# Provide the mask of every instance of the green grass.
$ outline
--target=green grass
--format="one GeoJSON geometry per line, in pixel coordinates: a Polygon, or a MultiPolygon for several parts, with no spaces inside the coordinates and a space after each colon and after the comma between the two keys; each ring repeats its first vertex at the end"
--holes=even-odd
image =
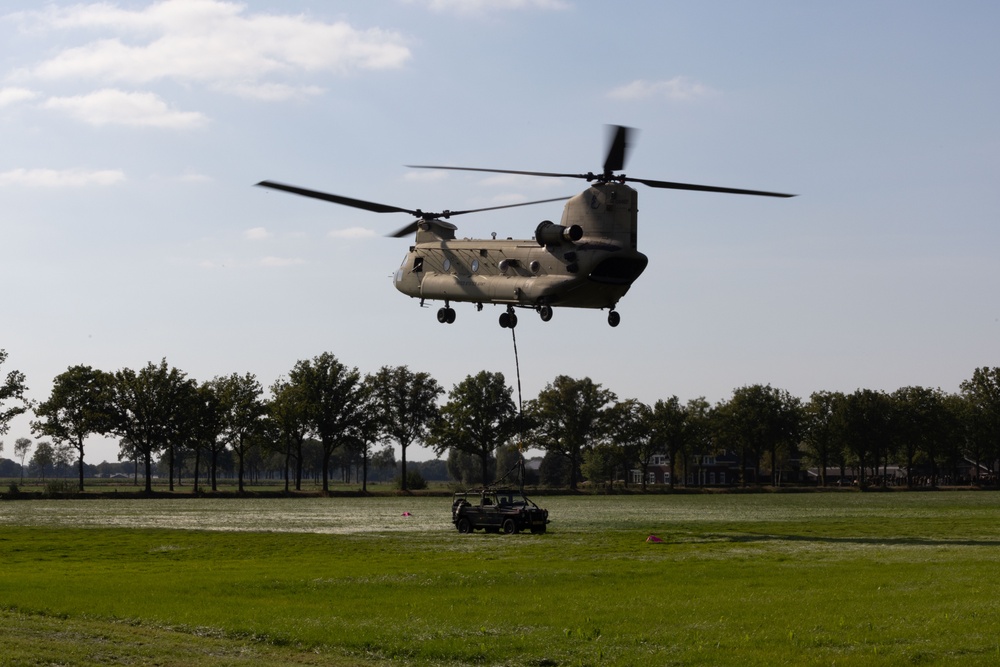
{"type": "Polygon", "coordinates": [[[547,535],[460,535],[450,526],[448,498],[374,498],[59,500],[0,503],[0,664],[276,664],[553,665],[994,664],[1000,660],[1000,520],[1000,493],[946,492],[552,497],[539,499],[554,519],[547,535]],[[662,545],[645,542],[649,533],[667,540],[662,545]]]}

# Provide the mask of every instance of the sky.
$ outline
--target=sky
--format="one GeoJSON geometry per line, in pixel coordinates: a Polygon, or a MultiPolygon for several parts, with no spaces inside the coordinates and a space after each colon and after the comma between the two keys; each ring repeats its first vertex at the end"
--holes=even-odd
{"type": "MultiPolygon", "coordinates": [[[[985,0],[868,2],[592,0],[224,0],[3,1],[0,13],[0,346],[10,355],[0,372],[23,371],[33,400],[47,399],[54,376],[79,363],[110,371],[166,361],[198,381],[250,371],[266,388],[300,361],[327,352],[364,373],[399,364],[430,373],[446,390],[482,370],[502,372],[517,392],[512,333],[496,324],[501,308],[456,304],[456,324],[438,324],[435,310],[394,290],[390,279],[413,240],[385,237],[410,221],[404,214],[377,214],[254,187],[265,178],[408,209],[465,209],[574,195],[583,181],[406,169],[409,163],[577,173],[602,168],[609,123],[639,128],[625,171],[629,176],[798,194],[792,200],[664,190],[639,186],[639,248],[651,259],[646,271],[619,304],[621,326],[610,328],[602,311],[558,309],[548,324],[526,310],[515,329],[522,396],[529,401],[558,375],[592,379],[622,399],[705,398],[715,404],[745,385],[769,384],[806,400],[813,391],[893,390],[913,384],[955,392],[977,367],[1000,365],[1000,74],[1000,5],[985,0]]],[[[563,204],[559,202],[458,217],[459,237],[530,237],[539,220],[559,220],[563,204]]],[[[116,443],[96,437],[89,442],[86,461],[117,460],[116,443]]],[[[15,438],[31,436],[29,417],[13,421],[1,456],[11,457],[15,438]]],[[[430,451],[410,449],[408,459],[430,458],[430,451]]]]}

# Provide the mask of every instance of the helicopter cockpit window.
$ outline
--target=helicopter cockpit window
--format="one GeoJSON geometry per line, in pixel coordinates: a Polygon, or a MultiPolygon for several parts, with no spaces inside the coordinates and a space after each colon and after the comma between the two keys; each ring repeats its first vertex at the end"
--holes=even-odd
{"type": "Polygon", "coordinates": [[[423,268],[423,257],[415,257],[413,267],[413,272],[422,272],[423,268]]]}

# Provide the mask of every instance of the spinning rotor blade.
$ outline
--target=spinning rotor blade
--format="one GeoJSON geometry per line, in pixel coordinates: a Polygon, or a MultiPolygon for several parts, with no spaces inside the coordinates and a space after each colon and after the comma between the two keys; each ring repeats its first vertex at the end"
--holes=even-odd
{"type": "Polygon", "coordinates": [[[626,152],[629,146],[628,135],[631,129],[624,126],[608,126],[614,133],[611,140],[604,166],[604,174],[609,175],[623,169],[625,164],[626,152]]]}
{"type": "Polygon", "coordinates": [[[681,183],[642,179],[627,177],[623,177],[619,180],[630,182],[637,182],[652,187],[659,188],[736,194],[776,197],[787,198],[794,197],[797,195],[753,190],[731,188],[723,187],[681,183]]]}
{"type": "Polygon", "coordinates": [[[279,183],[271,181],[260,181],[257,186],[269,188],[287,192],[294,194],[379,213],[394,212],[403,212],[420,217],[420,212],[387,205],[360,200],[279,183]]]}
{"type": "Polygon", "coordinates": [[[630,143],[629,135],[635,131],[625,126],[608,126],[612,133],[610,143],[604,164],[604,172],[598,176],[591,172],[580,174],[515,170],[421,165],[406,165],[411,168],[452,170],[512,174],[530,176],[567,178],[577,178],[604,183],[613,182],[634,182],[657,188],[775,197],[789,198],[797,195],[764,191],[672,182],[627,177],[623,174],[615,174],[623,169],[630,143]]]}
{"type": "Polygon", "coordinates": [[[527,202],[474,209],[458,211],[445,211],[444,217],[448,217],[457,215],[503,209],[517,207],[567,200],[571,198],[570,196],[569,196],[527,202]]]}
{"type": "Polygon", "coordinates": [[[457,215],[524,206],[565,200],[571,197],[561,197],[542,200],[474,209],[455,211],[446,210],[440,213],[425,213],[419,209],[411,210],[384,204],[366,201],[314,190],[307,189],[271,181],[261,181],[255,185],[272,189],[379,213],[396,212],[407,213],[414,216],[418,219],[388,236],[399,238],[414,233],[421,223],[431,223],[453,230],[458,228],[442,220],[457,215]]]}

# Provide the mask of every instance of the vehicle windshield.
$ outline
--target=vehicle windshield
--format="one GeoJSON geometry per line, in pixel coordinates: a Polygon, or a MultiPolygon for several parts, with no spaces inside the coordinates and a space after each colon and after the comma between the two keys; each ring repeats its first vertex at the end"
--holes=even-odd
{"type": "Polygon", "coordinates": [[[512,491],[496,492],[496,503],[502,506],[523,506],[527,504],[527,500],[521,493],[512,491]]]}

